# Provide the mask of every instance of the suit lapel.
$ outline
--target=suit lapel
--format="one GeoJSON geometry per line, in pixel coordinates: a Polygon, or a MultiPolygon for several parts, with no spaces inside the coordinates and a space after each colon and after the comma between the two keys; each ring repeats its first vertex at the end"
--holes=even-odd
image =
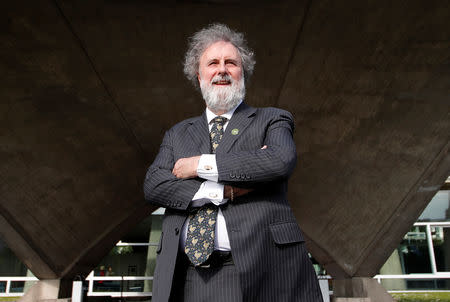
{"type": "Polygon", "coordinates": [[[211,151],[209,135],[209,130],[207,124],[206,113],[204,113],[196,119],[191,122],[188,131],[192,139],[193,146],[199,150],[200,154],[209,154],[211,151]]]}
{"type": "Polygon", "coordinates": [[[228,152],[235,142],[245,130],[252,121],[256,111],[256,109],[251,107],[247,105],[243,102],[235,111],[232,117],[227,126],[221,142],[216,150],[216,154],[224,153],[228,152]]]}

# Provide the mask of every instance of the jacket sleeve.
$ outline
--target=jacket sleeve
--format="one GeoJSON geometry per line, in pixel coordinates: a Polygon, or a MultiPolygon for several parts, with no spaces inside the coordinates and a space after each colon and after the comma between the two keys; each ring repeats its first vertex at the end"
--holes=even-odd
{"type": "Polygon", "coordinates": [[[265,133],[264,144],[268,148],[245,151],[239,151],[222,154],[216,156],[216,160],[219,173],[219,182],[227,184],[233,184],[258,183],[269,182],[284,178],[288,178],[292,172],[295,166],[297,157],[295,144],[293,140],[293,136],[294,124],[292,115],[288,112],[283,110],[278,110],[276,115],[270,120],[265,133]]]}
{"type": "Polygon", "coordinates": [[[171,130],[168,130],[165,135],[158,154],[152,164],[147,171],[144,183],[144,190],[145,200],[153,204],[164,207],[180,210],[186,210],[195,194],[199,189],[203,181],[199,178],[189,179],[178,179],[171,173],[174,165],[173,146],[171,134],[171,130]]]}

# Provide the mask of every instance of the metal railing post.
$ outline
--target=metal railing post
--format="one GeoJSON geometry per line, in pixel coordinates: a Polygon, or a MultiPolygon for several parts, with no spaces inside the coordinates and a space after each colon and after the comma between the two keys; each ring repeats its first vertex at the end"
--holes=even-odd
{"type": "Polygon", "coordinates": [[[433,243],[432,239],[431,226],[432,225],[428,224],[426,225],[427,239],[428,247],[431,266],[432,273],[434,274],[438,273],[437,272],[435,257],[433,243]]]}
{"type": "Polygon", "coordinates": [[[6,286],[5,293],[8,294],[10,293],[11,280],[7,280],[6,282],[6,286]]]}
{"type": "Polygon", "coordinates": [[[72,302],[83,302],[83,281],[73,281],[72,290],[72,302]]]}

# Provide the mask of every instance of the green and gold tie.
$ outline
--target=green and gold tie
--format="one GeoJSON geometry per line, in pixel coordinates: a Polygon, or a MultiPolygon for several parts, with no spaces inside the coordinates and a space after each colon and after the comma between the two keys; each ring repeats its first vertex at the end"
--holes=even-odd
{"type": "MultiPolygon", "coordinates": [[[[193,265],[198,266],[207,260],[214,250],[214,245],[215,227],[217,218],[218,208],[216,205],[210,203],[200,208],[196,213],[189,216],[190,219],[187,232],[187,237],[185,247],[185,252],[193,265]]],[[[213,125],[210,132],[211,144],[211,150],[214,154],[223,135],[223,127],[227,119],[220,116],[218,116],[213,119],[213,125]]]]}

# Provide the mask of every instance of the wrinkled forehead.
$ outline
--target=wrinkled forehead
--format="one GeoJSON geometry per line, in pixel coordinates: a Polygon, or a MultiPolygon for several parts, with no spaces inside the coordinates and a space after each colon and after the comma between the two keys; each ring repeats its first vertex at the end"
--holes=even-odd
{"type": "Polygon", "coordinates": [[[210,60],[217,59],[230,59],[235,60],[240,63],[241,62],[241,58],[240,54],[238,50],[232,43],[225,41],[217,41],[208,46],[203,52],[200,58],[200,63],[210,60]]]}

